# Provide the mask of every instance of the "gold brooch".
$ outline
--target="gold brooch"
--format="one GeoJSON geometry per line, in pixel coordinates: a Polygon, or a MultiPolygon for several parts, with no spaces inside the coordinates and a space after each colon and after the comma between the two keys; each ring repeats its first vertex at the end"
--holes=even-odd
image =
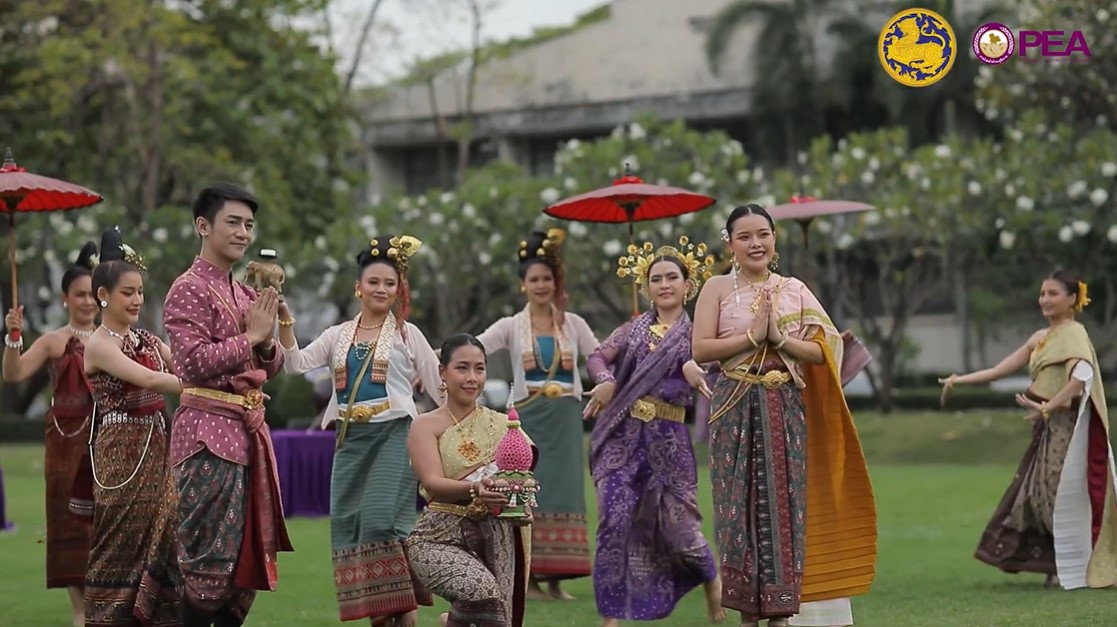
{"type": "Polygon", "coordinates": [[[262,390],[254,389],[247,392],[244,396],[243,407],[248,410],[254,410],[264,408],[264,395],[262,390]]]}

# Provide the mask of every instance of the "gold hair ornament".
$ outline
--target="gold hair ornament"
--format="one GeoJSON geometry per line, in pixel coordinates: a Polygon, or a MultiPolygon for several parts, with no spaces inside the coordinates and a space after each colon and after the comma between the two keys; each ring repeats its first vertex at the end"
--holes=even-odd
{"type": "MultiPolygon", "coordinates": [[[[415,255],[422,245],[421,241],[413,236],[405,235],[393,236],[388,242],[388,247],[384,254],[396,267],[402,276],[407,274],[410,259],[415,255]]],[[[379,239],[373,238],[370,242],[370,255],[377,258],[381,253],[379,239]]]]}
{"type": "MultiPolygon", "coordinates": [[[[121,260],[126,262],[134,266],[142,273],[147,273],[146,258],[130,246],[122,243],[120,247],[122,254],[121,260]]],[[[90,256],[89,261],[89,269],[94,269],[102,263],[100,254],[95,254],[90,256]]]]}
{"type": "Polygon", "coordinates": [[[521,241],[519,247],[519,259],[524,260],[531,258],[543,258],[549,261],[556,266],[560,264],[560,249],[566,238],[566,233],[563,229],[557,228],[551,228],[546,233],[545,239],[541,242],[540,247],[533,251],[529,250],[529,242],[525,240],[521,241]]]}
{"type": "Polygon", "coordinates": [[[143,272],[147,270],[145,258],[129,245],[121,243],[121,248],[123,252],[123,259],[143,272]]]}
{"type": "Polygon", "coordinates": [[[627,250],[628,255],[619,257],[617,275],[621,278],[630,278],[637,285],[644,296],[650,298],[647,282],[649,270],[654,260],[661,257],[673,257],[681,261],[687,270],[689,287],[684,300],[689,301],[696,297],[703,282],[710,278],[715,260],[704,243],[692,244],[687,236],[683,234],[678,241],[679,247],[665,246],[655,249],[652,243],[646,241],[641,247],[631,243],[627,250]]]}
{"type": "Polygon", "coordinates": [[[1088,295],[1088,287],[1086,281],[1079,281],[1078,290],[1074,307],[1075,312],[1079,313],[1092,302],[1088,295]]]}

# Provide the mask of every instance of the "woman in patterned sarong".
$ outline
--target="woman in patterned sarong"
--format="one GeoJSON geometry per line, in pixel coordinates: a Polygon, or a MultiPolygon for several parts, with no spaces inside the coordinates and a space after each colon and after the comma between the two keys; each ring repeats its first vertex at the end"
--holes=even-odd
{"type": "Polygon", "coordinates": [[[579,355],[589,355],[599,343],[584,318],[566,310],[563,264],[559,253],[566,234],[559,228],[545,232],[533,232],[520,244],[518,256],[521,291],[527,295],[527,306],[517,314],[500,319],[478,336],[489,354],[504,349],[510,352],[513,378],[511,399],[518,410],[524,431],[540,446],[540,462],[536,474],[541,484],[549,487],[539,493],[532,533],[531,579],[528,591],[529,598],[573,599],[560,585],[561,580],[588,576],[591,572],[584,488],[584,434],[582,420],[582,383],[577,366],[579,355]],[[538,583],[546,580],[549,589],[545,594],[538,583]]]}
{"type": "Polygon", "coordinates": [[[721,235],[735,258],[733,273],[708,280],[697,301],[693,337],[693,358],[700,363],[720,361],[721,373],[712,391],[710,425],[710,469],[715,510],[715,528],[723,582],[722,606],[741,612],[743,625],[757,625],[766,618],[770,627],[783,626],[810,601],[826,601],[826,612],[811,612],[811,621],[796,624],[851,625],[848,597],[867,593],[876,571],[876,514],[871,486],[857,434],[843,396],[839,378],[843,340],[812,292],[799,280],[774,274],[776,231],[768,213],[756,204],[734,208],[721,235]]]}
{"type": "Polygon", "coordinates": [[[102,236],[101,261],[92,274],[92,286],[102,310],[102,323],[87,343],[84,367],[92,389],[95,404],[91,437],[91,465],[94,484],[93,535],[85,586],[85,623],[86,627],[171,626],[181,625],[180,595],[176,588],[179,582],[174,531],[174,519],[178,498],[167,463],[170,429],[165,410],[164,393],[181,394],[180,380],[168,370],[170,361],[169,347],[149,332],[134,328],[144,301],[141,258],[121,243],[119,231],[113,228],[102,236]]]}
{"type": "MultiPolygon", "coordinates": [[[[508,504],[508,497],[492,490],[497,445],[508,430],[509,417],[477,404],[486,380],[486,355],[482,344],[475,338],[462,333],[444,342],[440,354],[440,371],[446,396],[446,405],[417,418],[408,439],[408,452],[428,504],[405,545],[416,576],[430,591],[451,602],[450,612],[439,617],[441,627],[523,627],[530,552],[527,545],[530,540],[531,509],[527,509],[527,517],[514,521],[493,517],[493,509],[508,504]]],[[[533,462],[539,458],[531,438],[533,462]]]]}
{"type": "Polygon", "coordinates": [[[1086,284],[1066,271],[1058,271],[1042,283],[1038,303],[1049,325],[1033,334],[1026,343],[994,367],[943,379],[943,403],[953,385],[987,383],[1010,376],[1026,367],[1032,382],[1027,392],[1017,396],[1017,403],[1028,411],[1033,437],[1018,469],[980,539],[975,558],[1010,573],[1028,572],[1047,575],[1045,586],[1062,585],[1063,589],[1102,588],[1117,585],[1117,535],[1113,464],[1104,389],[1096,354],[1085,327],[1074,318],[1089,302],[1086,284]]]}
{"type": "Polygon", "coordinates": [[[372,624],[396,627],[416,627],[419,605],[432,605],[431,595],[413,581],[402,544],[415,524],[418,482],[407,458],[407,437],[417,410],[413,397],[413,382],[419,381],[429,396],[438,386],[438,359],[419,327],[406,321],[409,298],[407,272],[409,259],[422,244],[411,236],[387,236],[372,239],[357,256],[358,274],[354,291],[362,306],[356,318],[328,328],[304,349],[299,348],[293,330],[294,321],[285,303],[280,306],[280,342],[286,371],[299,374],[327,365],[332,371],[336,390],[323,417],[322,428],[336,426],[337,443],[331,481],[331,548],[341,621],[371,619],[372,624]]]}
{"type": "MultiPolygon", "coordinates": [[[[79,473],[79,467],[87,468],[88,458],[84,453],[88,439],[92,400],[83,369],[85,342],[92,334],[98,310],[91,286],[92,257],[97,253],[96,245],[90,241],[80,251],[76,264],[62,275],[63,305],[69,316],[68,325],[40,336],[21,356],[22,338],[13,342],[10,335],[5,337],[6,348],[3,359],[3,379],[9,383],[27,380],[45,365],[49,368],[52,392],[52,405],[46,419],[44,470],[46,481],[46,567],[47,589],[68,588],[74,625],[79,627],[84,624],[83,589],[89,548],[91,500],[83,498],[81,503],[70,503],[74,488],[87,497],[91,496],[92,484],[87,472],[79,473]],[[76,481],[84,482],[82,486],[75,486],[76,481]],[[81,505],[72,511],[71,505],[81,505]]],[[[22,306],[9,312],[6,319],[8,333],[23,330],[22,306]]]]}
{"type": "Polygon", "coordinates": [[[632,278],[654,305],[651,310],[619,327],[587,360],[587,368],[596,385],[585,410],[586,418],[597,416],[591,438],[590,467],[596,490],[599,518],[593,576],[596,602],[605,627],[617,627],[619,620],[659,620],[669,616],[680,599],[697,585],[704,585],[710,622],[724,621],[717,566],[700,526],[702,519],[697,502],[697,466],[685,417],[694,397],[692,388],[709,395],[704,372],[691,358],[691,322],[682,306],[697,294],[701,282],[709,276],[705,244],[694,246],[683,236],[678,249],[666,245],[653,253],[651,243],[641,249],[632,244],[617,273],[632,278]]]}

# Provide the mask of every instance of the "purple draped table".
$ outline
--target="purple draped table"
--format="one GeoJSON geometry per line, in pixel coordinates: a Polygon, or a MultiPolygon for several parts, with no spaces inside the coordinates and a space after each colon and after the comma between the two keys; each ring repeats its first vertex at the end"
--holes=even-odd
{"type": "Polygon", "coordinates": [[[278,470],[284,517],[324,517],[330,514],[330,489],[333,457],[335,445],[335,435],[333,431],[276,430],[271,432],[278,470]]]}
{"type": "Polygon", "coordinates": [[[14,524],[10,523],[6,517],[6,504],[2,468],[0,468],[0,532],[12,530],[14,528],[14,524]]]}

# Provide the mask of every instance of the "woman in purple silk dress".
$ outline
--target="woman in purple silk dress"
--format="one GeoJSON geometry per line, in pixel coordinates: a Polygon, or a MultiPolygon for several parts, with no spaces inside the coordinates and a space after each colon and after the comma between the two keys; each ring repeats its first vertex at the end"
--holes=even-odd
{"type": "Polygon", "coordinates": [[[678,601],[697,585],[704,585],[711,622],[724,621],[719,574],[709,546],[701,531],[701,516],[696,499],[697,469],[685,416],[695,389],[708,396],[704,370],[691,359],[690,339],[693,326],[682,305],[697,294],[699,283],[709,275],[704,245],[693,246],[685,236],[679,239],[682,248],[663,247],[653,253],[650,242],[640,249],[630,245],[628,256],[620,259],[619,276],[632,278],[654,305],[651,310],[619,327],[588,359],[587,368],[596,383],[584,417],[598,417],[591,436],[590,465],[597,496],[599,517],[593,575],[597,606],[605,627],[615,627],[619,620],[660,620],[670,615],[678,601]]]}

